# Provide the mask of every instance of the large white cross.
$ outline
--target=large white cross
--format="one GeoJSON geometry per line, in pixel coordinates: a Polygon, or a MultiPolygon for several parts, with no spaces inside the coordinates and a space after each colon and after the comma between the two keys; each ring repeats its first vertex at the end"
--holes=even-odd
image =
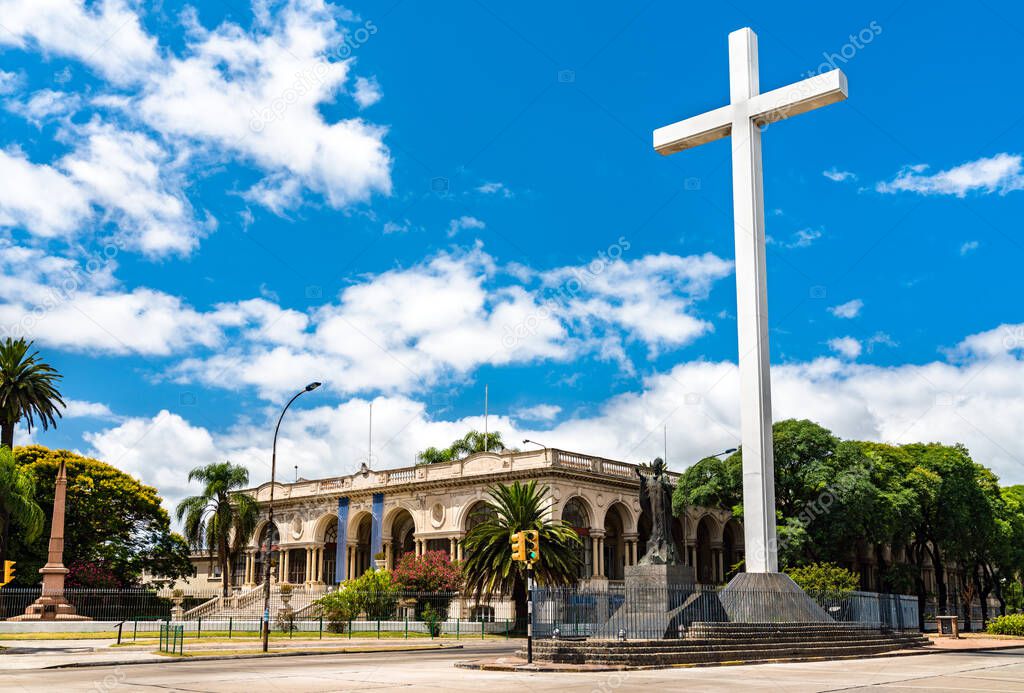
{"type": "Polygon", "coordinates": [[[764,218],[761,145],[761,129],[768,124],[846,99],[847,93],[846,76],[836,69],[766,93],[759,92],[757,37],[751,29],[745,28],[729,33],[730,105],[654,130],[653,137],[655,151],[667,155],[731,135],[735,236],[735,259],[741,400],[741,440],[742,446],[745,556],[747,573],[778,572],[768,333],[764,218]]]}

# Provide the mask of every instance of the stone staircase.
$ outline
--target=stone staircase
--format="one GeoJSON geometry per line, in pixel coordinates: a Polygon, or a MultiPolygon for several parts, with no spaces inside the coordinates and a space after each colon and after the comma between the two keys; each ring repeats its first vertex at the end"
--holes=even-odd
{"type": "MultiPolygon", "coordinates": [[[[224,620],[230,618],[237,620],[258,620],[262,617],[264,594],[262,584],[243,592],[225,597],[216,597],[184,613],[185,620],[195,620],[201,617],[205,620],[224,620]]],[[[295,586],[287,603],[297,618],[312,617],[313,602],[325,594],[326,590],[325,586],[295,586]]],[[[271,585],[270,612],[273,619],[285,604],[277,585],[271,585]]]]}
{"type": "Polygon", "coordinates": [[[573,664],[595,664],[611,666],[647,667],[734,662],[760,662],[779,659],[796,660],[864,656],[924,646],[930,641],[920,633],[895,633],[846,624],[809,623],[761,624],[699,622],[691,625],[682,638],[653,640],[541,640],[534,643],[534,658],[540,661],[573,664]]]}

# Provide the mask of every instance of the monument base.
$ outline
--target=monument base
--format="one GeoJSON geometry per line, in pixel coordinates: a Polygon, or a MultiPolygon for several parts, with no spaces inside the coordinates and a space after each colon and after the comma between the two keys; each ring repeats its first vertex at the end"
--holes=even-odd
{"type": "MultiPolygon", "coordinates": [[[[625,589],[622,603],[606,623],[591,634],[594,638],[643,637],[676,637],[680,623],[679,619],[682,608],[692,597],[695,583],[694,572],[691,567],[679,564],[642,564],[625,567],[624,574],[625,589]]],[[[614,610],[614,604],[608,604],[609,611],[614,610]]]]}
{"type": "Polygon", "coordinates": [[[717,596],[729,622],[752,623],[831,623],[835,620],[796,584],[789,576],[783,573],[738,573],[717,596]]]}
{"type": "Polygon", "coordinates": [[[42,596],[28,606],[24,614],[6,620],[13,621],[41,621],[52,620],[75,621],[91,621],[88,617],[77,615],[75,607],[67,601],[64,595],[64,578],[69,571],[60,562],[45,564],[39,571],[43,576],[42,596]]]}

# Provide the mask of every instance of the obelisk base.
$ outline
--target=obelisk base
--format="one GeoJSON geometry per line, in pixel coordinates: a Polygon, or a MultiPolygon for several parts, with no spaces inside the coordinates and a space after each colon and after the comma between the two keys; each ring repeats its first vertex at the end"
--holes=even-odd
{"type": "Polygon", "coordinates": [[[786,573],[739,573],[718,593],[719,600],[730,622],[751,623],[831,623],[835,620],[812,598],[808,595],[786,573]]]}
{"type": "Polygon", "coordinates": [[[42,621],[51,620],[74,621],[88,621],[93,619],[77,614],[74,606],[68,602],[64,596],[64,577],[69,571],[60,564],[52,564],[48,563],[39,571],[43,576],[43,584],[41,596],[26,608],[26,612],[22,615],[7,619],[11,621],[42,621]]]}

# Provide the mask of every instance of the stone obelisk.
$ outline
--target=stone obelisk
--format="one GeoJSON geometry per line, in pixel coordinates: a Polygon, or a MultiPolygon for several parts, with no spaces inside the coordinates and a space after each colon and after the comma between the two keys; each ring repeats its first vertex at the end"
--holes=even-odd
{"type": "Polygon", "coordinates": [[[64,535],[67,477],[65,464],[62,460],[57,474],[47,562],[39,571],[43,576],[42,596],[27,608],[25,614],[11,619],[20,621],[35,620],[91,620],[86,617],[77,615],[74,606],[68,603],[64,595],[64,586],[65,576],[69,571],[63,564],[64,535]]]}

